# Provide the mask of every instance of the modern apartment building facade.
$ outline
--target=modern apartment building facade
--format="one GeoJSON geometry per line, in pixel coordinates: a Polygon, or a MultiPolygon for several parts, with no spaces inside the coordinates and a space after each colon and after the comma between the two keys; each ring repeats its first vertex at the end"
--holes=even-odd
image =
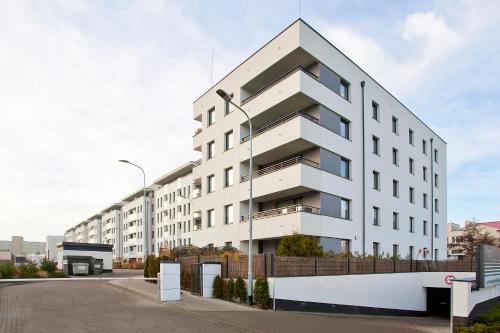
{"type": "MultiPolygon", "coordinates": [[[[142,188],[101,213],[101,223],[114,218],[113,227],[102,226],[102,242],[110,242],[123,251],[115,256],[115,260],[136,260],[148,254],[158,254],[160,248],[192,244],[198,246],[232,246],[246,251],[248,247],[249,171],[253,176],[253,248],[256,253],[275,251],[281,238],[295,232],[318,237],[326,250],[407,257],[441,259],[446,257],[446,216],[447,212],[446,143],[410,111],[366,73],[302,20],[297,20],[206,92],[194,102],[193,118],[200,126],[193,137],[193,149],[200,153],[200,160],[187,163],[161,177],[148,187],[148,221],[144,223],[142,188]],[[233,101],[250,115],[253,126],[253,170],[249,170],[249,129],[245,115],[217,95],[217,89],[222,89],[233,96],[233,101]],[[104,237],[104,232],[113,228],[115,233],[109,230],[110,240],[104,237]]],[[[81,228],[91,222],[86,221],[69,230],[66,235],[68,239],[86,240],[88,236],[81,228]]]]}
{"type": "Polygon", "coordinates": [[[105,209],[101,212],[102,216],[101,217],[102,243],[105,244],[113,245],[113,261],[119,262],[123,260],[123,254],[124,250],[123,245],[123,236],[122,213],[121,207],[124,205],[120,203],[117,203],[105,209]]]}
{"type": "Polygon", "coordinates": [[[342,252],[374,253],[416,257],[441,258],[446,257],[446,143],[395,98],[348,58],[302,20],[298,20],[255,53],[194,102],[194,118],[201,126],[193,139],[193,148],[201,153],[201,164],[193,169],[193,183],[202,189],[202,195],[193,200],[194,221],[202,226],[192,236],[194,244],[212,243],[217,246],[229,244],[245,250],[248,246],[248,173],[254,172],[254,217],[253,235],[256,252],[273,252],[280,237],[295,232],[319,237],[325,249],[342,252]],[[224,102],[216,93],[217,88],[233,95],[233,101],[249,114],[253,124],[253,143],[254,169],[249,171],[249,130],[244,114],[224,102]]]}

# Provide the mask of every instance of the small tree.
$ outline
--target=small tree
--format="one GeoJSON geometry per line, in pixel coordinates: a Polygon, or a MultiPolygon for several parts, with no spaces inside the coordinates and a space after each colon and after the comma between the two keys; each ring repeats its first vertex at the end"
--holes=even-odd
{"type": "Polygon", "coordinates": [[[448,244],[448,248],[452,250],[454,249],[458,249],[464,252],[466,256],[473,257],[476,246],[482,244],[495,246],[495,238],[488,233],[483,231],[480,225],[475,218],[471,221],[467,221],[463,229],[463,235],[456,238],[455,242],[448,244]]]}
{"type": "Polygon", "coordinates": [[[224,282],[222,278],[218,275],[214,278],[213,285],[213,292],[212,290],[213,297],[221,299],[223,298],[223,292],[224,282]]]}
{"type": "Polygon", "coordinates": [[[280,240],[279,246],[276,253],[279,256],[286,256],[309,257],[319,257],[323,256],[323,248],[319,243],[319,239],[316,237],[303,235],[295,233],[294,234],[285,236],[280,240]]]}
{"type": "Polygon", "coordinates": [[[223,295],[225,300],[231,301],[233,299],[234,289],[234,281],[232,278],[224,282],[224,284],[223,295]]]}
{"type": "Polygon", "coordinates": [[[0,264],[0,276],[5,279],[9,279],[13,277],[15,270],[15,265],[9,262],[8,263],[0,264]]]}
{"type": "Polygon", "coordinates": [[[30,262],[29,262],[19,266],[19,274],[21,278],[36,278],[37,276],[37,269],[36,265],[30,262]]]}
{"type": "Polygon", "coordinates": [[[240,277],[239,276],[234,284],[234,288],[233,295],[239,302],[246,302],[247,298],[247,290],[245,281],[240,277]]]}
{"type": "Polygon", "coordinates": [[[268,308],[270,298],[269,295],[269,287],[267,279],[257,279],[255,283],[254,298],[255,301],[258,306],[264,309],[268,308]]]}
{"type": "Polygon", "coordinates": [[[41,262],[40,267],[41,270],[50,273],[54,272],[57,268],[57,266],[55,262],[47,259],[43,259],[41,262]]]}

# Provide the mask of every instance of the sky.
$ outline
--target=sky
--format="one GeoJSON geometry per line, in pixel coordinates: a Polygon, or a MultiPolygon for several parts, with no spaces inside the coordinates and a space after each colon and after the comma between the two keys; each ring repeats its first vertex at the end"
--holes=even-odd
{"type": "Polygon", "coordinates": [[[474,217],[482,221],[500,220],[500,112],[496,109],[500,102],[500,1],[437,0],[433,1],[337,1],[300,0],[279,0],[226,1],[222,0],[132,1],[121,0],[109,1],[63,0],[31,1],[18,0],[0,2],[0,212],[0,239],[10,239],[11,235],[22,235],[27,240],[43,240],[47,234],[59,234],[128,195],[142,186],[142,176],[137,169],[118,163],[117,159],[127,159],[143,165],[149,183],[187,161],[198,158],[192,150],[192,135],[197,126],[192,119],[192,102],[208,88],[295,20],[300,16],[364,69],[448,142],[448,221],[460,222],[474,217]]]}

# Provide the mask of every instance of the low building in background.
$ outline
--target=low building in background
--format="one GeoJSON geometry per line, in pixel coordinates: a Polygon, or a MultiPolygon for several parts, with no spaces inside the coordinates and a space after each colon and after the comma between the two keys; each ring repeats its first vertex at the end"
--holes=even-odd
{"type": "MultiPolygon", "coordinates": [[[[481,232],[482,233],[489,234],[494,240],[494,245],[499,246],[500,248],[500,221],[483,222],[479,222],[465,221],[463,226],[459,224],[451,222],[447,224],[447,245],[451,244],[460,243],[463,241],[464,233],[464,227],[469,223],[477,223],[481,232]]],[[[448,258],[458,259],[462,259],[465,255],[464,249],[459,247],[453,248],[448,248],[448,258]]]]}
{"type": "Polygon", "coordinates": [[[54,236],[48,235],[47,237],[46,235],[46,240],[45,245],[46,243],[45,254],[47,259],[54,261],[56,261],[56,246],[64,241],[65,241],[65,236],[54,236]]]}
{"type": "Polygon", "coordinates": [[[0,241],[0,251],[7,251],[11,252],[15,256],[25,256],[29,254],[44,254],[45,252],[46,242],[41,242],[25,241],[22,236],[12,236],[11,241],[4,240],[0,241]]]}
{"type": "Polygon", "coordinates": [[[0,251],[0,264],[6,263],[10,263],[14,262],[14,255],[9,251],[0,251]]]}

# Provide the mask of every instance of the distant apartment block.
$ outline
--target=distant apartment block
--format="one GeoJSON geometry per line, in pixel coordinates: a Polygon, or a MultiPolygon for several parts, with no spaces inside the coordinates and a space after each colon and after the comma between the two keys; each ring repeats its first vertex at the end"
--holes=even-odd
{"type": "MultiPolygon", "coordinates": [[[[478,222],[479,229],[481,233],[486,233],[490,235],[495,241],[496,245],[500,247],[500,221],[493,221],[489,222],[478,222]]],[[[447,244],[457,243],[461,243],[463,241],[464,233],[464,226],[460,225],[456,223],[447,223],[447,244]]],[[[465,254],[464,248],[456,247],[448,250],[448,257],[454,257],[459,259],[463,257],[465,254]]],[[[466,225],[471,222],[467,221],[463,224],[466,225]]]]}
{"type": "Polygon", "coordinates": [[[19,236],[12,236],[10,241],[0,240],[0,251],[7,251],[11,252],[14,256],[25,256],[29,254],[44,254],[45,250],[46,242],[39,242],[25,241],[23,237],[19,236]]]}

